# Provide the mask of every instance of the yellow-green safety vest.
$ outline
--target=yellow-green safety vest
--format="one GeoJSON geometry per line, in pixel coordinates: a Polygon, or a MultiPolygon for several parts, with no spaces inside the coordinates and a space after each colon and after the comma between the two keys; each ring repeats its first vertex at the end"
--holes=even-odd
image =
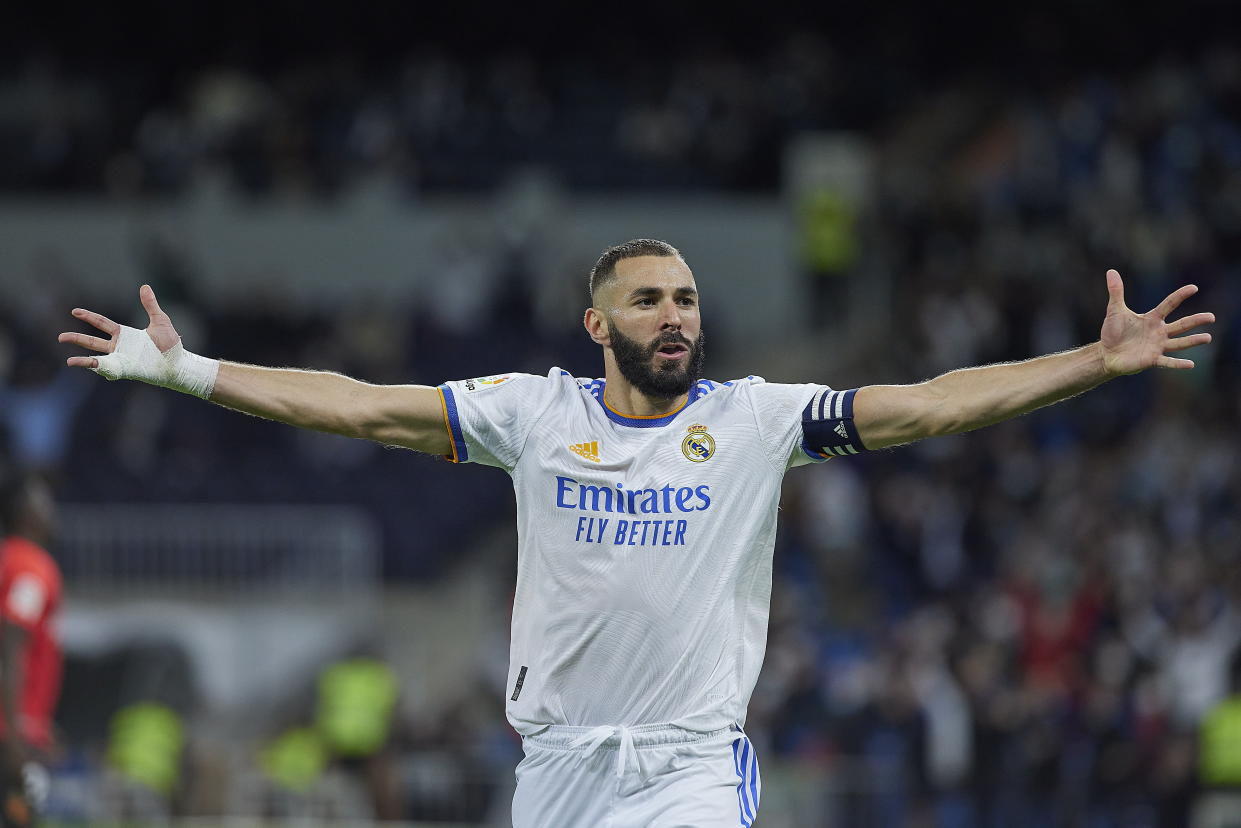
{"type": "Polygon", "coordinates": [[[184,731],[180,717],[171,709],[160,704],[144,702],[128,706],[117,712],[111,720],[109,746],[107,754],[108,763],[126,777],[166,796],[172,791],[178,780],[181,755],[184,744],[184,731]]]}
{"type": "Polygon", "coordinates": [[[1211,710],[1200,725],[1200,778],[1203,783],[1212,786],[1241,786],[1241,695],[1228,698],[1211,710]]]}
{"type": "Polygon", "coordinates": [[[320,674],[317,719],[317,727],[328,747],[334,754],[345,757],[359,757],[371,755],[384,746],[388,739],[391,720],[398,693],[397,682],[392,670],[383,662],[368,658],[358,658],[336,663],[320,674]]]}

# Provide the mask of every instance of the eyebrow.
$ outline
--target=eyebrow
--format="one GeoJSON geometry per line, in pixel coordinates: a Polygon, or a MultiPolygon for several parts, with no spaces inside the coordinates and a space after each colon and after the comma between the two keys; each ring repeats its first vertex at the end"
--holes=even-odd
{"type": "MultiPolygon", "coordinates": [[[[663,293],[663,289],[657,287],[649,286],[636,288],[629,293],[630,298],[634,298],[648,296],[656,296],[663,293]]],[[[689,286],[677,287],[672,293],[676,296],[692,296],[696,297],[698,293],[695,287],[689,286]]]]}

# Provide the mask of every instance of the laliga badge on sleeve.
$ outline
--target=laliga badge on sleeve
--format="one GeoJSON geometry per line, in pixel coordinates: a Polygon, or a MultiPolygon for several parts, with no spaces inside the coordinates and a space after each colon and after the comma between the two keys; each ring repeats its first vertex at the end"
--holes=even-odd
{"type": "Polygon", "coordinates": [[[488,376],[468,379],[464,381],[464,385],[466,392],[473,392],[497,386],[509,379],[511,375],[492,375],[488,376]]]}
{"type": "Polygon", "coordinates": [[[688,427],[688,434],[683,440],[681,446],[684,456],[692,462],[703,462],[709,459],[714,454],[716,446],[713,437],[708,433],[706,425],[695,424],[688,427]]]}

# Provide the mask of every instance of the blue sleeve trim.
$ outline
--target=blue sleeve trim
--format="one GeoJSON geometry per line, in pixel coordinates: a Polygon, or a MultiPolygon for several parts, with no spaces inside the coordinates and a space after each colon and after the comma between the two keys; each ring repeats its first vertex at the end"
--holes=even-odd
{"type": "Polygon", "coordinates": [[[456,462],[468,462],[468,454],[462,430],[460,426],[458,410],[453,393],[449,385],[446,383],[439,386],[439,389],[443,395],[445,411],[454,445],[456,462]]]}
{"type": "Polygon", "coordinates": [[[857,389],[838,391],[825,388],[814,395],[803,411],[803,436],[802,449],[813,460],[823,460],[833,456],[842,457],[858,454],[867,450],[861,440],[853,420],[853,399],[857,389]]]}

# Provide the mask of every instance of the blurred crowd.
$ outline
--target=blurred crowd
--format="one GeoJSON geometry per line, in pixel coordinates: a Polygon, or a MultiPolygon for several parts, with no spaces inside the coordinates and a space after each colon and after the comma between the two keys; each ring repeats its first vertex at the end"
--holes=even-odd
{"type": "Polygon", "coordinates": [[[202,68],[172,85],[153,65],[107,76],[76,71],[50,55],[32,55],[0,88],[0,189],[106,193],[117,196],[178,194],[191,190],[206,169],[220,169],[238,190],[252,196],[328,198],[369,177],[383,176],[412,194],[430,190],[490,190],[513,169],[531,165],[553,167],[570,187],[593,189],[773,189],[778,179],[781,143],[795,130],[841,124],[845,103],[864,98],[832,72],[831,51],[822,37],[791,35],[754,60],[744,60],[726,49],[705,48],[687,56],[663,55],[618,67],[590,57],[547,60],[527,49],[508,49],[485,60],[464,58],[446,50],[420,51],[374,67],[360,56],[316,57],[268,73],[228,60],[202,68]]]}
{"type": "MultiPolygon", "coordinates": [[[[1158,59],[1117,77],[1083,73],[1040,92],[963,83],[942,88],[885,119],[868,134],[878,162],[873,194],[857,225],[859,257],[847,270],[807,278],[846,279],[893,273],[891,318],[835,376],[803,377],[840,387],[919,380],[946,370],[1061,350],[1096,338],[1105,302],[1103,269],[1120,269],[1131,308],[1145,310],[1186,281],[1202,288],[1185,310],[1212,309],[1219,319],[1193,373],[1133,376],[1012,423],[789,474],[782,510],[768,655],[747,723],[765,761],[798,763],[836,780],[823,805],[847,825],[1183,825],[1205,786],[1202,759],[1209,715],[1241,690],[1241,437],[1241,265],[1241,51],[1208,49],[1192,60],[1158,59]]],[[[9,152],[0,153],[0,188],[173,194],[187,188],[200,164],[220,164],[250,193],[330,192],[358,173],[396,175],[415,187],[472,188],[493,180],[499,163],[546,163],[580,186],[775,187],[778,146],[797,129],[852,124],[835,109],[831,68],[808,36],[755,61],[695,58],[618,86],[609,76],[539,63],[525,54],[469,65],[441,55],[411,60],[382,83],[334,62],[260,78],[234,66],[203,71],[177,98],[113,107],[107,79],[72,78],[36,60],[0,94],[9,152]]],[[[512,502],[503,476],[254,422],[171,394],[64,373],[54,339],[68,297],[0,317],[0,399],[9,463],[47,469],[65,500],[359,502],[383,524],[388,577],[431,577],[460,558],[450,542],[487,515],[509,522],[512,502]],[[443,543],[402,547],[414,509],[443,543]]],[[[500,352],[516,370],[598,373],[597,353],[569,319],[562,329],[528,326],[530,270],[520,250],[496,247],[487,265],[503,272],[470,332],[426,312],[361,308],[330,314],[202,305],[176,268],[150,273],[167,305],[192,309],[204,351],[253,363],[334,368],[375,381],[429,382],[478,373],[500,352]]],[[[412,730],[406,753],[479,773],[479,743],[497,740],[502,694],[466,695],[451,727],[412,730]]],[[[746,343],[723,344],[734,363],[747,357],[746,343]]],[[[745,363],[740,373],[779,374],[772,366],[745,363]]]]}
{"type": "MultiPolygon", "coordinates": [[[[61,500],[74,503],[328,503],[360,506],[375,520],[382,534],[385,576],[396,579],[432,577],[457,559],[456,547],[486,534],[491,525],[477,515],[507,516],[513,512],[510,481],[472,464],[449,470],[445,461],[331,435],[302,432],[265,421],[256,421],[151,387],[106,382],[63,363],[69,350],[55,341],[58,332],[75,326],[66,310],[76,306],[99,308],[128,324],[143,325],[132,309],[95,302],[71,271],[51,260],[37,263],[26,281],[40,286],[38,295],[0,314],[0,467],[36,470],[56,480],[61,500]]],[[[586,377],[598,370],[598,355],[580,330],[575,312],[556,325],[532,329],[531,271],[522,251],[494,240],[471,251],[465,267],[486,268],[493,293],[471,299],[475,311],[466,325],[445,302],[377,307],[364,296],[351,307],[298,306],[276,289],[257,289],[235,305],[213,305],[196,294],[192,277],[174,249],[155,257],[139,279],[149,280],[184,338],[204,354],[253,364],[334,370],[372,382],[438,384],[450,379],[516,370],[544,373],[554,364],[586,377]]]]}
{"type": "Polygon", "coordinates": [[[1241,293],[1241,58],[1234,50],[1190,62],[1163,62],[1121,80],[1082,76],[1053,96],[988,99],[955,88],[899,124],[882,150],[880,189],[866,244],[875,265],[899,274],[893,331],[876,336],[848,384],[913,380],[954,368],[1062,350],[1097,337],[1104,303],[1102,270],[1113,265],[1125,276],[1129,306],[1146,310],[1181,283],[1202,289],[1180,312],[1209,307],[1217,313],[1213,344],[1190,374],[1155,373],[1119,380],[1082,397],[1010,423],[789,476],[777,561],[778,580],[767,663],[750,711],[778,755],[796,755],[890,781],[888,792],[847,800],[842,824],[1037,825],[1184,825],[1203,779],[1208,714],[1241,690],[1241,438],[1241,330],[1235,322],[1241,293]]]}

